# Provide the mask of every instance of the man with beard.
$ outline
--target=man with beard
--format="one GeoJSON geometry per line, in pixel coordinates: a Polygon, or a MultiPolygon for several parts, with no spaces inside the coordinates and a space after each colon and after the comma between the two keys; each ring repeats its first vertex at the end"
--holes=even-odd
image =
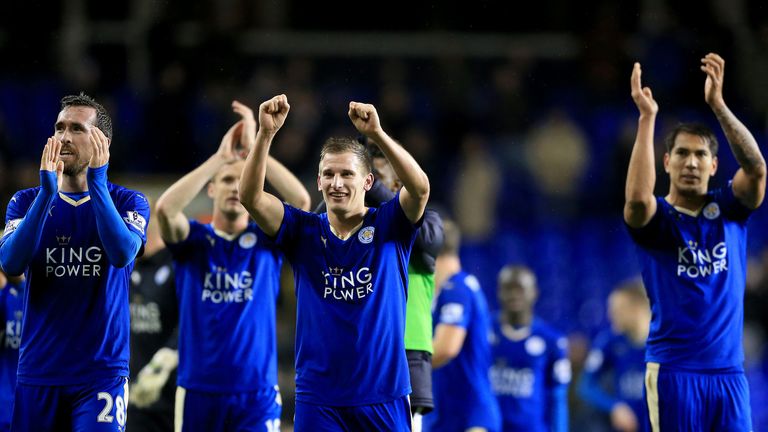
{"type": "Polygon", "coordinates": [[[92,98],[82,94],[63,97],[54,132],[43,149],[40,170],[41,186],[16,192],[8,204],[5,229],[0,244],[0,264],[9,275],[26,274],[27,286],[24,295],[24,315],[12,427],[16,431],[122,431],[125,425],[129,366],[129,280],[135,258],[142,253],[149,216],[149,206],[144,194],[107,182],[107,173],[112,137],[111,119],[103,107],[92,98]]]}

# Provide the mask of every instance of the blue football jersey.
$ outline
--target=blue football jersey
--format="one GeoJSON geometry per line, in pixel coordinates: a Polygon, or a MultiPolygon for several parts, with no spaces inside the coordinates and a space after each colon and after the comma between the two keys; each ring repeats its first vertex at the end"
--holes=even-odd
{"type": "MultiPolygon", "coordinates": [[[[110,264],[97,229],[94,211],[89,192],[73,194],[59,193],[50,206],[38,247],[26,272],[26,288],[24,294],[24,316],[18,368],[18,382],[35,385],[72,385],[109,377],[128,376],[130,321],[128,291],[133,262],[122,268],[117,268],[110,264]]],[[[149,219],[149,206],[144,194],[107,182],[107,188],[117,211],[130,231],[140,236],[143,244],[146,240],[145,229],[149,219]]],[[[40,187],[18,191],[9,202],[3,241],[11,236],[37,195],[40,187]]]]}
{"type": "Polygon", "coordinates": [[[500,317],[493,322],[493,336],[491,343],[493,363],[490,374],[493,391],[497,398],[502,415],[503,431],[523,430],[541,432],[554,430],[555,412],[565,410],[566,406],[555,406],[556,402],[565,405],[565,399],[559,400],[555,398],[555,392],[564,388],[571,382],[571,367],[567,355],[567,340],[562,334],[536,317],[528,328],[513,329],[508,323],[502,323],[500,317]]]}
{"type": "Polygon", "coordinates": [[[435,407],[433,412],[424,417],[424,431],[463,431],[472,427],[484,427],[491,432],[500,430],[500,415],[496,400],[491,390],[489,371],[491,364],[491,353],[489,343],[491,328],[491,321],[485,297],[476,277],[462,271],[453,276],[443,284],[435,303],[433,313],[434,327],[443,324],[457,326],[466,330],[466,337],[458,355],[442,367],[433,370],[432,380],[435,407]]]}
{"type": "Polygon", "coordinates": [[[588,401],[603,411],[610,412],[614,404],[622,401],[631,407],[638,419],[647,418],[647,405],[644,395],[645,363],[645,345],[638,346],[630,341],[626,336],[609,331],[605,331],[597,336],[586,361],[582,378],[582,393],[588,401]],[[609,375],[611,386],[610,392],[600,386],[605,375],[609,375]]]}
{"type": "Polygon", "coordinates": [[[17,377],[17,369],[19,350],[21,339],[21,332],[23,312],[22,284],[18,285],[7,283],[5,287],[0,290],[0,322],[3,326],[0,332],[0,427],[10,428],[13,403],[17,377]]]}
{"type": "Polygon", "coordinates": [[[179,352],[178,385],[188,389],[211,392],[247,392],[274,387],[277,383],[275,315],[282,256],[270,240],[254,223],[250,223],[245,231],[233,238],[216,232],[211,225],[190,221],[189,235],[183,242],[167,245],[173,256],[175,267],[177,296],[179,303],[179,352]]]}
{"type": "Polygon", "coordinates": [[[743,303],[746,280],[746,262],[747,220],[751,212],[737,201],[730,185],[708,193],[706,204],[698,215],[676,209],[661,197],[657,197],[657,211],[649,223],[641,229],[628,229],[636,244],[642,268],[642,274],[650,302],[652,317],[646,357],[647,361],[688,370],[705,370],[731,368],[735,370],[743,370],[742,334],[743,330],[743,303]]]}
{"type": "Polygon", "coordinates": [[[370,208],[364,218],[362,227],[346,241],[331,233],[327,213],[313,214],[285,205],[284,218],[276,240],[293,266],[297,300],[296,358],[296,396],[298,401],[326,406],[354,406],[381,403],[394,400],[410,393],[409,373],[404,344],[408,260],[418,226],[408,221],[397,196],[378,208],[370,208]]]}

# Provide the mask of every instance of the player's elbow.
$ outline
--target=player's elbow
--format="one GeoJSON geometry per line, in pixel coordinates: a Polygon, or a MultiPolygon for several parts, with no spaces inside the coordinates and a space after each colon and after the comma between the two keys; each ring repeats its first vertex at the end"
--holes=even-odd
{"type": "Polygon", "coordinates": [[[432,363],[434,368],[438,368],[443,366],[458,356],[461,346],[457,346],[454,344],[445,343],[441,343],[438,341],[433,342],[433,354],[432,363]]]}
{"type": "Polygon", "coordinates": [[[647,224],[652,216],[654,209],[652,200],[644,199],[646,198],[632,199],[627,198],[624,208],[624,220],[630,227],[637,228],[641,228],[647,224]]]}
{"type": "Polygon", "coordinates": [[[427,175],[422,171],[420,174],[420,179],[415,186],[413,193],[420,201],[427,202],[430,195],[430,183],[427,175]]]}
{"type": "Polygon", "coordinates": [[[122,249],[111,254],[110,261],[113,266],[117,268],[123,268],[127,266],[134,261],[138,253],[138,249],[132,247],[129,249],[122,249]]]}
{"type": "Polygon", "coordinates": [[[167,220],[171,219],[172,213],[173,213],[169,205],[167,197],[163,194],[158,200],[156,204],[156,214],[159,219],[167,220]]]}
{"type": "Polygon", "coordinates": [[[256,212],[258,205],[260,200],[264,194],[263,191],[252,191],[247,188],[243,188],[242,184],[238,191],[238,197],[240,202],[248,212],[252,215],[256,212]]]}
{"type": "Polygon", "coordinates": [[[25,270],[19,265],[14,264],[12,260],[5,261],[0,258],[0,268],[7,276],[12,277],[16,277],[22,275],[25,270]]]}

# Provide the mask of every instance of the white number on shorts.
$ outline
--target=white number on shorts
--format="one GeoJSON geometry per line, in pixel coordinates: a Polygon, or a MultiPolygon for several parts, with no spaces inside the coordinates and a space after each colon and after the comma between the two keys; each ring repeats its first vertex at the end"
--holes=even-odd
{"type": "Polygon", "coordinates": [[[115,404],[117,421],[120,426],[125,426],[126,418],[126,408],[124,400],[122,396],[118,395],[115,400],[115,404]]]}
{"type": "MultiPolygon", "coordinates": [[[[112,423],[115,418],[110,413],[113,407],[113,399],[110,393],[106,392],[100,392],[97,396],[98,400],[105,400],[105,405],[103,409],[97,417],[97,422],[112,423]]],[[[126,420],[127,409],[124,398],[119,394],[114,400],[114,404],[116,411],[117,423],[121,426],[125,426],[126,420]]]]}
{"type": "Polygon", "coordinates": [[[98,400],[104,400],[106,401],[104,409],[100,413],[97,418],[98,423],[99,422],[109,423],[113,422],[114,417],[108,414],[112,411],[113,404],[113,400],[111,394],[107,392],[99,392],[97,396],[98,400]]]}
{"type": "Polygon", "coordinates": [[[280,419],[271,419],[266,421],[266,427],[268,432],[280,432],[280,419]]]}

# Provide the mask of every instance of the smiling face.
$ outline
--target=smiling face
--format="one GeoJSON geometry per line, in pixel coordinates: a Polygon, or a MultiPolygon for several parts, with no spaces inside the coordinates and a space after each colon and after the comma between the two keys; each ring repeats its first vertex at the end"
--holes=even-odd
{"type": "Polygon", "coordinates": [[[70,176],[75,176],[83,172],[88,166],[92,151],[89,139],[90,133],[96,119],[96,109],[85,106],[67,106],[58,115],[55,125],[55,137],[59,139],[62,143],[60,158],[64,164],[64,174],[70,176]]]}
{"type": "Polygon", "coordinates": [[[713,155],[706,138],[702,136],[680,131],[675,138],[675,142],[670,152],[666,153],[664,159],[665,171],[670,175],[670,188],[680,195],[685,196],[701,196],[707,194],[709,178],[717,172],[717,158],[713,155]]]}
{"type": "Polygon", "coordinates": [[[325,153],[320,161],[318,179],[318,190],[322,192],[328,211],[336,213],[358,213],[363,211],[365,207],[364,199],[366,191],[370,189],[373,183],[373,174],[365,168],[355,153],[347,151],[339,153],[325,153]]]}

